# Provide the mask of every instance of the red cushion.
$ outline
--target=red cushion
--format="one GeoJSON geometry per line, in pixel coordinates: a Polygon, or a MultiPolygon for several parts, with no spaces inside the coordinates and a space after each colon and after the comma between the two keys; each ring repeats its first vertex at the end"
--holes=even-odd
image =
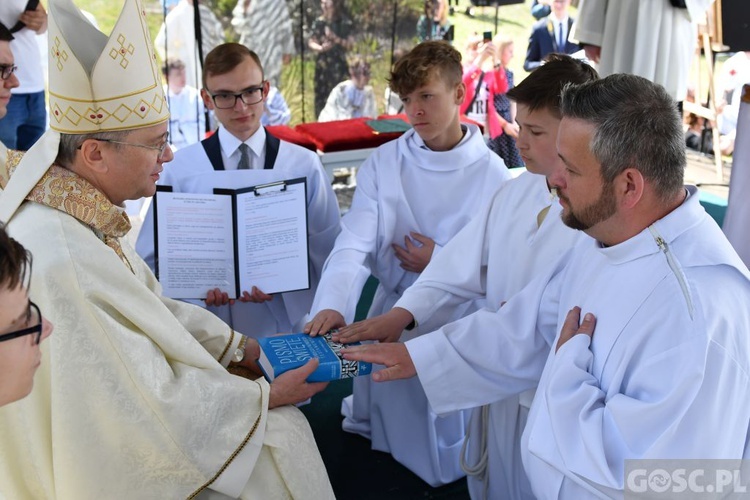
{"type": "Polygon", "coordinates": [[[399,137],[402,133],[377,133],[365,123],[371,118],[355,118],[354,119],[326,122],[316,122],[297,125],[294,130],[304,135],[315,144],[318,150],[325,152],[331,152],[370,148],[376,147],[399,137]]]}
{"type": "Polygon", "coordinates": [[[274,126],[267,126],[266,130],[274,136],[281,140],[296,144],[311,150],[316,151],[316,145],[306,136],[298,132],[294,129],[286,125],[276,125],[274,126]]]}

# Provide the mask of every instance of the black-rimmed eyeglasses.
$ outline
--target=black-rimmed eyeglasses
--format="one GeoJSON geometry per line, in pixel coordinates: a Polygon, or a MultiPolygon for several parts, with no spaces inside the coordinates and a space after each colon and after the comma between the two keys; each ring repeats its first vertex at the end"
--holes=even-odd
{"type": "Polygon", "coordinates": [[[3,80],[8,80],[14,72],[18,69],[16,65],[12,64],[0,64],[0,78],[3,80]]]}
{"type": "Polygon", "coordinates": [[[29,300],[29,318],[27,321],[27,325],[34,325],[20,330],[0,335],[0,342],[11,340],[26,335],[35,335],[34,342],[37,346],[41,341],[43,326],[43,322],[41,313],[37,305],[29,300]]]}
{"type": "Polygon", "coordinates": [[[229,109],[234,107],[238,98],[246,105],[253,105],[262,101],[263,97],[263,91],[265,87],[265,81],[259,85],[250,87],[239,93],[220,92],[215,94],[209,94],[217,108],[222,109],[229,109]]]}

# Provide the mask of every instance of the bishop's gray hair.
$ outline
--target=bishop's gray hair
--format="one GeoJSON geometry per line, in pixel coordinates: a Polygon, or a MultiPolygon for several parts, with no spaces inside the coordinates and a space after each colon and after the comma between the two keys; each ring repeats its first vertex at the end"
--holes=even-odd
{"type": "MultiPolygon", "coordinates": [[[[128,135],[133,130],[123,130],[121,131],[110,131],[85,134],[69,134],[61,133],[60,144],[59,143],[58,154],[55,163],[69,169],[73,162],[77,151],[85,141],[91,139],[99,139],[119,141],[124,141],[128,135]]],[[[117,148],[122,146],[118,144],[111,144],[117,148]]]]}
{"type": "Polygon", "coordinates": [[[664,201],[671,199],[683,185],[684,170],[686,165],[685,149],[682,122],[675,102],[663,87],[639,76],[624,74],[614,74],[600,80],[591,81],[580,85],[567,85],[563,90],[561,98],[561,116],[586,121],[595,126],[595,132],[590,147],[592,153],[601,165],[604,181],[610,182],[627,168],[635,168],[652,183],[656,193],[664,201]]]}

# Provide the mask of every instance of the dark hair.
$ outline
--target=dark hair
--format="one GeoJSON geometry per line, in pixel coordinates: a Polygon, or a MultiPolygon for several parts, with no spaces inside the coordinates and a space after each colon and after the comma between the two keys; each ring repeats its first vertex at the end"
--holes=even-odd
{"type": "Polygon", "coordinates": [[[203,74],[202,79],[203,87],[206,88],[206,81],[209,76],[226,74],[230,72],[249,57],[256,63],[263,74],[263,68],[260,60],[257,54],[244,45],[237,43],[225,43],[216,47],[207,54],[203,67],[203,74]]]}
{"type": "Polygon", "coordinates": [[[170,71],[175,70],[181,70],[186,68],[185,64],[182,60],[175,58],[169,58],[162,68],[163,73],[166,77],[170,71]]]}
{"type": "Polygon", "coordinates": [[[516,86],[507,92],[508,98],[528,107],[530,111],[545,109],[557,117],[561,118],[560,103],[563,86],[569,83],[580,84],[599,79],[596,70],[586,63],[566,55],[552,53],[545,58],[545,63],[537,68],[516,86]]]}
{"type": "Polygon", "coordinates": [[[562,117],[586,121],[596,127],[590,147],[592,153],[600,164],[604,180],[609,183],[626,168],[635,168],[653,184],[656,194],[664,201],[671,200],[683,186],[684,169],[686,164],[685,149],[682,121],[675,102],[662,86],[638,76],[626,74],[614,74],[600,80],[592,81],[579,85],[567,84],[562,92],[561,109],[562,117]]]}
{"type": "Polygon", "coordinates": [[[2,23],[0,23],[0,41],[11,42],[14,38],[10,30],[2,23]]]}
{"type": "MultiPolygon", "coordinates": [[[[93,139],[98,139],[118,141],[125,141],[127,137],[133,130],[102,131],[84,134],[71,134],[61,133],[57,156],[55,160],[55,164],[70,169],[73,164],[75,158],[76,152],[86,140],[93,139]]],[[[112,145],[116,150],[123,146],[114,142],[112,145]]]]}
{"type": "Polygon", "coordinates": [[[428,83],[429,79],[435,76],[441,77],[448,86],[452,87],[461,83],[462,77],[461,54],[446,41],[426,41],[417,45],[394,64],[388,81],[391,89],[396,93],[403,96],[428,83]]]}
{"type": "Polygon", "coordinates": [[[16,288],[30,277],[32,262],[31,254],[19,243],[8,235],[2,223],[0,223],[0,287],[12,290],[16,288]]]}

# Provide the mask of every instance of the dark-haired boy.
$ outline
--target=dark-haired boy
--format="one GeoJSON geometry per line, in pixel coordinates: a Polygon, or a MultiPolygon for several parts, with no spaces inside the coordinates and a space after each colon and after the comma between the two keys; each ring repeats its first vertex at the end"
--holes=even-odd
{"type": "MultiPolygon", "coordinates": [[[[517,121],[520,127],[517,144],[528,171],[504,186],[496,193],[489,206],[477,215],[431,263],[388,313],[341,330],[341,337],[348,340],[363,339],[390,341],[397,339],[406,318],[420,322],[435,315],[461,306],[468,300],[486,299],[487,304],[496,306],[520,291],[532,279],[547,272],[583,234],[564,225],[560,218],[561,207],[549,190],[547,177],[561,167],[555,144],[560,121],[560,91],[567,82],[577,84],[598,78],[596,72],[589,66],[568,56],[550,55],[547,62],[507,94],[517,103],[517,121]]],[[[468,477],[469,490],[473,498],[510,499],[533,498],[520,458],[520,440],[534,391],[529,391],[472,411],[467,442],[467,454],[461,458],[468,477]],[[479,460],[487,452],[487,460],[479,460]]]]}
{"type": "MultiPolygon", "coordinates": [[[[174,191],[197,193],[212,193],[214,188],[241,188],[301,177],[307,178],[307,205],[311,288],[306,290],[270,295],[255,287],[244,292],[238,302],[229,303],[226,292],[218,289],[208,291],[206,303],[209,309],[238,331],[255,338],[283,332],[300,331],[310,308],[323,265],[339,231],[339,210],[337,200],[327,176],[316,154],[299,146],[278,139],[267,133],[260,123],[269,90],[269,83],[264,77],[263,69],[257,55],[245,46],[237,43],[227,43],[218,46],[206,56],[201,93],[205,106],[213,112],[221,125],[214,135],[200,142],[176,151],[173,161],[165,165],[160,184],[172,186],[174,191]]],[[[136,250],[154,270],[153,215],[150,210],[138,238],[136,250]]]]}
{"type": "MultiPolygon", "coordinates": [[[[351,209],[342,220],[342,231],[326,264],[311,313],[315,315],[304,331],[315,335],[352,321],[361,289],[370,273],[379,279],[379,284],[369,315],[374,316],[389,310],[419,275],[433,256],[488,203],[492,195],[511,176],[501,159],[488,149],[478,127],[460,125],[459,108],[465,96],[460,53],[445,42],[429,41],[418,45],[394,64],[389,85],[400,97],[413,128],[398,139],[379,147],[358,170],[356,190],[351,209]]],[[[450,482],[462,476],[459,459],[465,428],[465,414],[457,412],[442,418],[431,411],[419,383],[414,380],[386,387],[373,385],[368,377],[355,380],[353,397],[346,398],[343,403],[344,429],[371,438],[373,449],[391,453],[397,460],[433,486],[450,482]]],[[[419,335],[478,307],[479,303],[470,302],[454,314],[430,318],[407,332],[409,337],[419,335]]]]}

